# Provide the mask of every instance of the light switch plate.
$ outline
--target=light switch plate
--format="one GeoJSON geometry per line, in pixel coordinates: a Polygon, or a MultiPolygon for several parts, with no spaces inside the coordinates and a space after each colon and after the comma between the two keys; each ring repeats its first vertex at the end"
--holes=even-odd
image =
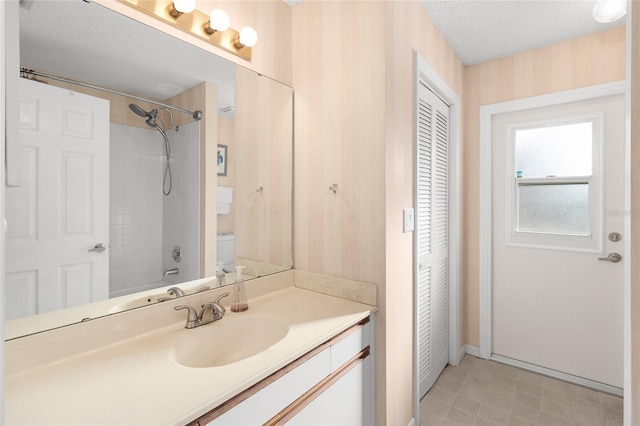
{"type": "Polygon", "coordinates": [[[414,209],[412,208],[405,208],[407,209],[403,209],[403,232],[406,233],[414,231],[414,209]]]}

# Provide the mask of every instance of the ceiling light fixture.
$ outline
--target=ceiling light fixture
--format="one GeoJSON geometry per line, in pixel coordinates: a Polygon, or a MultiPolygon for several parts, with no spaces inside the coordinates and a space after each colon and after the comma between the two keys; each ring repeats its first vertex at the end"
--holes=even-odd
{"type": "Polygon", "coordinates": [[[596,21],[602,23],[611,23],[623,17],[626,13],[626,0],[598,0],[594,6],[593,11],[593,16],[596,21]]]}
{"type": "Polygon", "coordinates": [[[197,0],[119,0],[119,1],[177,28],[201,39],[215,46],[230,52],[242,58],[250,61],[252,56],[252,48],[257,42],[258,36],[256,31],[250,27],[245,27],[239,32],[230,27],[230,19],[226,12],[220,9],[214,10],[208,15],[195,8],[197,0]]]}

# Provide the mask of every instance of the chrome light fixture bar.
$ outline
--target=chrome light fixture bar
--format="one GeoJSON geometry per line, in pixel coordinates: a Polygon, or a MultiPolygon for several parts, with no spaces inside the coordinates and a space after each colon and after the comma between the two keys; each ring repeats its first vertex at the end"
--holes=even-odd
{"type": "MultiPolygon", "coordinates": [[[[128,5],[175,27],[236,55],[251,62],[252,52],[252,47],[257,41],[257,35],[254,30],[249,28],[249,39],[246,35],[248,26],[244,28],[239,32],[229,27],[227,21],[227,28],[222,27],[218,29],[213,22],[214,14],[212,13],[211,17],[196,9],[181,10],[181,5],[175,3],[183,3],[183,1],[161,0],[118,0],[128,5]],[[242,43],[245,39],[250,41],[242,43]]],[[[195,4],[195,0],[186,2],[195,4]]],[[[218,17],[220,12],[214,11],[218,17]]]]}

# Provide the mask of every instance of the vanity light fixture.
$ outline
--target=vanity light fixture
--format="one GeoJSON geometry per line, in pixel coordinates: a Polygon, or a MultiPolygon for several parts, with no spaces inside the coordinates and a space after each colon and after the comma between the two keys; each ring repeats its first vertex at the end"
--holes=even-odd
{"type": "Polygon", "coordinates": [[[626,0],[598,0],[594,6],[593,11],[593,16],[596,21],[602,23],[611,23],[625,16],[626,12],[626,0]]]}
{"type": "Polygon", "coordinates": [[[252,48],[257,42],[258,35],[252,27],[245,27],[239,32],[230,27],[230,18],[223,10],[218,9],[214,10],[208,15],[195,8],[197,0],[118,0],[130,6],[166,23],[201,39],[215,46],[228,51],[242,58],[251,61],[252,48]]]}
{"type": "Polygon", "coordinates": [[[230,19],[226,12],[220,9],[216,9],[211,12],[209,17],[209,21],[203,26],[203,30],[208,34],[211,35],[218,31],[226,31],[230,26],[230,19]]]}
{"type": "Polygon", "coordinates": [[[234,39],[234,46],[239,49],[240,49],[246,46],[249,47],[253,47],[257,42],[258,37],[257,33],[253,28],[249,27],[245,27],[240,30],[239,36],[234,39]]]}
{"type": "Polygon", "coordinates": [[[185,13],[191,13],[195,9],[195,5],[196,1],[194,0],[173,0],[167,8],[168,13],[173,17],[177,18],[185,13]]]}

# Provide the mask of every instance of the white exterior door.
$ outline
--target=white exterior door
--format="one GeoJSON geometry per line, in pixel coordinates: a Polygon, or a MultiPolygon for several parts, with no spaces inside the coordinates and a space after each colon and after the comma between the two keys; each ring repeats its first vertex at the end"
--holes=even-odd
{"type": "Polygon", "coordinates": [[[623,243],[612,233],[623,233],[624,226],[624,97],[619,95],[494,116],[492,124],[493,145],[493,237],[493,354],[574,376],[619,388],[623,386],[623,265],[626,261],[623,243]],[[602,260],[611,253],[621,254],[621,262],[602,260]]]}
{"type": "Polygon", "coordinates": [[[449,149],[449,107],[424,85],[420,83],[417,89],[417,121],[416,224],[415,236],[417,267],[416,273],[418,362],[418,378],[420,399],[429,390],[448,362],[448,300],[449,296],[448,231],[449,149]]]}
{"type": "Polygon", "coordinates": [[[20,99],[21,187],[6,188],[6,302],[8,320],[64,308],[108,298],[109,192],[109,101],[20,78],[20,99]],[[105,251],[89,251],[98,244],[103,244],[105,251]]]}

